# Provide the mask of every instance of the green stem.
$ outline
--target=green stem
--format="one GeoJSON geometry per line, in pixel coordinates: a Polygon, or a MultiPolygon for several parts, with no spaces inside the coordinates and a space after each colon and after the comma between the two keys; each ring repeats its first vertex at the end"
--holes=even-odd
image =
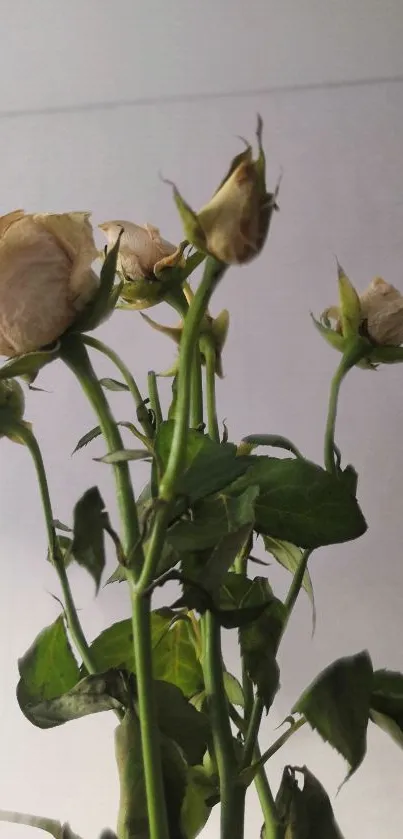
{"type": "Polygon", "coordinates": [[[239,811],[234,822],[234,810],[236,799],[236,778],[237,770],[223,677],[220,631],[220,627],[213,613],[207,612],[203,618],[203,669],[206,694],[213,735],[214,748],[220,783],[221,823],[221,839],[235,839],[239,834],[238,829],[239,811]]]}
{"type": "Polygon", "coordinates": [[[257,697],[253,705],[252,710],[248,724],[242,761],[241,766],[241,770],[250,765],[255,750],[264,707],[264,705],[261,699],[257,697]]]}
{"type": "Polygon", "coordinates": [[[195,346],[192,367],[191,396],[191,425],[193,428],[197,428],[203,425],[203,390],[202,383],[201,360],[201,355],[198,343],[195,346]]]}
{"type": "Polygon", "coordinates": [[[368,355],[368,350],[369,346],[368,342],[359,336],[355,336],[346,346],[340,363],[333,377],[331,384],[325,434],[324,455],[325,466],[328,471],[333,474],[337,474],[337,468],[334,449],[335,443],[335,429],[339,392],[344,378],[351,368],[368,355]]]}
{"type": "MultiPolygon", "coordinates": [[[[280,831],[276,806],[274,798],[266,775],[263,767],[259,769],[254,781],[263,815],[265,827],[265,839],[280,839],[280,831]]],[[[255,758],[260,759],[260,754],[258,746],[256,746],[255,753],[255,758]]]]}
{"type": "MultiPolygon", "coordinates": [[[[70,335],[63,340],[61,351],[61,357],[75,375],[94,410],[98,418],[102,432],[110,452],[116,451],[124,448],[119,429],[112,414],[107,400],[93,368],[81,337],[74,335],[70,335]]],[[[136,558],[137,565],[141,565],[143,560],[139,526],[135,501],[128,463],[123,461],[113,465],[117,494],[117,498],[122,526],[122,544],[126,559],[131,565],[136,558]]]]}
{"type": "MultiPolygon", "coordinates": [[[[194,356],[192,366],[191,389],[191,427],[196,428],[203,424],[203,396],[201,366],[201,358],[200,351],[197,341],[194,348],[194,356]]],[[[180,315],[184,323],[186,319],[189,308],[189,303],[182,289],[178,292],[172,293],[166,298],[166,302],[170,304],[180,315]]]]}
{"type": "Polygon", "coordinates": [[[86,334],[81,336],[84,343],[100,352],[110,359],[114,365],[118,368],[124,379],[135,402],[137,413],[137,417],[147,437],[151,438],[154,436],[154,432],[145,403],[133,376],[128,368],[115,351],[101,341],[86,334]]]}
{"type": "Polygon", "coordinates": [[[96,668],[92,660],[91,653],[79,620],[70,587],[63,558],[58,550],[55,529],[53,523],[54,519],[45,469],[41,452],[36,439],[29,427],[22,423],[18,427],[18,434],[30,452],[35,466],[45,519],[47,533],[49,557],[54,566],[61,585],[68,628],[73,642],[88,672],[95,673],[96,668]]]}
{"type": "Polygon", "coordinates": [[[272,758],[277,751],[287,742],[289,738],[305,724],[306,720],[302,717],[291,725],[263,754],[258,760],[257,763],[259,766],[263,766],[268,760],[272,758]]]}
{"type": "Polygon", "coordinates": [[[325,467],[331,474],[337,474],[337,469],[335,459],[334,445],[335,441],[335,425],[336,421],[338,400],[341,385],[347,371],[345,369],[344,360],[343,358],[333,377],[331,385],[325,434],[324,455],[325,467]]]}
{"type": "MultiPolygon", "coordinates": [[[[62,839],[67,836],[67,826],[53,819],[14,811],[0,810],[0,822],[5,822],[24,825],[36,828],[46,832],[56,839],[62,839]]],[[[80,837],[69,829],[68,834],[69,839],[80,839],[80,837]]]]}
{"type": "Polygon", "coordinates": [[[154,413],[156,426],[157,431],[162,422],[163,418],[157,383],[157,379],[155,371],[149,371],[148,376],[148,388],[150,403],[151,408],[154,413]]]}
{"type": "MultiPolygon", "coordinates": [[[[204,663],[204,673],[206,693],[211,716],[213,738],[220,782],[221,816],[221,836],[226,839],[232,839],[236,836],[243,836],[241,830],[244,818],[244,795],[240,788],[236,789],[235,764],[235,755],[224,683],[221,644],[221,629],[216,617],[208,611],[203,619],[204,663]]],[[[208,433],[215,442],[219,442],[219,432],[216,414],[215,370],[215,352],[206,336],[201,342],[206,362],[206,377],[208,433]]]]}
{"type": "Polygon", "coordinates": [[[181,474],[185,460],[188,435],[191,389],[191,379],[195,345],[197,340],[200,324],[214,290],[225,272],[227,266],[215,260],[211,257],[207,257],[203,277],[190,306],[184,322],[184,327],[180,347],[177,398],[176,419],[168,464],[160,485],[160,498],[170,502],[174,498],[177,481],[181,474]]]}
{"type": "Polygon", "coordinates": [[[302,586],[309,559],[313,551],[307,549],[302,554],[291,584],[284,604],[285,606],[285,618],[282,629],[282,636],[284,635],[287,625],[296,601],[302,586]]]}
{"type": "MultiPolygon", "coordinates": [[[[258,696],[254,701],[253,684],[249,676],[243,658],[242,661],[242,681],[245,703],[245,712],[246,736],[245,749],[248,739],[252,744],[252,734],[255,729],[255,737],[253,754],[257,760],[260,755],[257,739],[264,707],[258,696]]],[[[274,798],[263,766],[258,771],[255,777],[254,782],[262,810],[265,826],[265,839],[279,839],[277,813],[274,798]]],[[[235,572],[246,576],[247,572],[248,556],[243,551],[235,558],[235,572]]],[[[245,766],[247,765],[244,759],[245,766]]]]}
{"type": "MultiPolygon", "coordinates": [[[[130,566],[125,569],[131,595],[135,661],[143,760],[150,833],[150,839],[169,839],[156,716],[152,670],[152,653],[150,615],[150,600],[136,591],[136,586],[143,564],[143,552],[136,507],[128,463],[114,464],[114,469],[118,503],[122,526],[123,537],[122,541],[124,553],[130,566]]],[[[124,447],[119,430],[110,410],[107,400],[95,374],[82,341],[76,336],[72,336],[63,342],[62,357],[75,374],[97,415],[107,444],[111,451],[124,447]]]]}
{"type": "Polygon", "coordinates": [[[215,388],[216,366],[216,353],[214,345],[209,335],[204,335],[200,342],[206,365],[206,392],[207,414],[207,426],[210,437],[214,440],[219,442],[219,431],[216,408],[216,392],[215,388]]]}

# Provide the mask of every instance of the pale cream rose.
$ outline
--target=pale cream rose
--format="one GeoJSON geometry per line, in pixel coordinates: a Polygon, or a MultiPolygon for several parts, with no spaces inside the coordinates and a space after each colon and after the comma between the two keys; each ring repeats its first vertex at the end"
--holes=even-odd
{"type": "Polygon", "coordinates": [[[133,280],[152,277],[159,264],[165,257],[173,255],[177,251],[177,247],[164,239],[160,235],[159,229],[149,224],[142,226],[123,220],[106,221],[98,226],[105,232],[108,243],[109,250],[114,246],[122,229],[124,231],[121,237],[117,264],[118,270],[125,274],[129,279],[133,280]]]}
{"type": "MultiPolygon", "coordinates": [[[[403,296],[396,288],[377,276],[359,298],[361,313],[361,324],[365,323],[368,336],[379,345],[390,346],[397,346],[403,343],[403,296]]],[[[336,331],[342,332],[339,307],[333,305],[323,314],[336,322],[336,331]]]]}
{"type": "Polygon", "coordinates": [[[39,349],[57,340],[74,321],[77,315],[91,299],[100,281],[90,267],[98,254],[94,241],[88,213],[44,214],[27,215],[20,209],[0,218],[0,354],[14,356],[39,349]]]}
{"type": "Polygon", "coordinates": [[[360,298],[362,318],[367,322],[368,334],[373,340],[382,345],[399,345],[403,343],[403,296],[395,287],[380,278],[375,278],[360,298]]]}
{"type": "Polygon", "coordinates": [[[209,202],[198,212],[197,217],[205,237],[206,249],[220,261],[230,264],[244,263],[256,256],[260,249],[262,242],[262,237],[260,232],[262,195],[259,186],[259,178],[253,160],[246,160],[241,162],[235,170],[218,190],[209,202]]]}

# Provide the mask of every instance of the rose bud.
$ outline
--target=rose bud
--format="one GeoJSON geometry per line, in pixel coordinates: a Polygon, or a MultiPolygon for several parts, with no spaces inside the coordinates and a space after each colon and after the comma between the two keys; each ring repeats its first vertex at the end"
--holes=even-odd
{"type": "Polygon", "coordinates": [[[184,200],[174,185],[174,196],[184,227],[186,238],[199,250],[209,254],[225,264],[239,264],[248,262],[258,255],[264,244],[268,231],[273,210],[277,208],[276,200],[278,192],[278,185],[273,194],[266,191],[265,174],[265,157],[262,145],[262,122],[259,117],[257,130],[258,158],[254,161],[251,147],[248,143],[246,150],[235,157],[225,178],[209,202],[198,213],[194,212],[184,200]]]}

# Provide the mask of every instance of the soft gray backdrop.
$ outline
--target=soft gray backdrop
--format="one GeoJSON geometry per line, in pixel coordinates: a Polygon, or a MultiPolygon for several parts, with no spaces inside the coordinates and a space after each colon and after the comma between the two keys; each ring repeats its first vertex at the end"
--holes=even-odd
{"type": "MultiPolygon", "coordinates": [[[[245,270],[232,270],[215,297],[213,313],[225,305],[231,310],[231,328],[224,361],[227,374],[219,392],[219,409],[235,440],[247,432],[279,432],[290,436],[307,455],[320,461],[329,380],[338,358],[318,337],[308,316],[334,302],[336,291],[335,253],[360,289],[378,273],[402,289],[403,225],[403,10],[400,0],[305,0],[236,0],[152,2],[61,0],[1,0],[0,105],[1,213],[22,206],[28,211],[93,210],[96,222],[115,217],[157,224],[175,242],[182,235],[169,190],[157,173],[175,180],[196,208],[208,198],[240,144],[236,135],[253,136],[257,110],[263,115],[270,182],[273,186],[282,168],[281,208],[263,256],[245,270]]],[[[346,459],[353,460],[360,473],[359,497],[371,529],[358,543],[317,552],[310,561],[318,608],[318,632],[312,641],[308,602],[302,595],[281,654],[282,688],[274,716],[265,724],[262,743],[267,745],[302,688],[334,657],[368,648],[376,665],[403,670],[402,629],[403,572],[401,547],[403,448],[403,367],[373,373],[352,371],[342,393],[337,438],[346,459]]],[[[105,715],[46,732],[33,729],[20,714],[15,700],[16,662],[42,627],[56,618],[58,606],[48,593],[59,590],[45,559],[45,534],[32,464],[21,447],[1,442],[1,693],[0,806],[65,818],[88,839],[116,817],[117,786],[113,761],[113,717],[105,715]]],[[[113,509],[112,480],[107,468],[91,460],[105,450],[101,442],[70,459],[76,440],[96,422],[73,380],[59,363],[44,371],[41,384],[51,393],[29,393],[27,413],[43,446],[57,516],[68,521],[78,495],[96,481],[113,509]]],[[[365,764],[333,802],[346,839],[359,832],[368,839],[400,839],[403,814],[403,754],[383,735],[371,728],[365,764]]],[[[174,346],[148,329],[137,314],[117,313],[102,332],[131,366],[143,388],[148,368],[165,369],[174,355],[174,346]]],[[[303,729],[269,770],[275,784],[285,762],[307,763],[334,796],[346,770],[341,760],[313,734],[303,729]]],[[[76,568],[70,575],[88,636],[129,613],[124,587],[109,587],[94,601],[92,583],[76,568]]],[[[252,793],[248,811],[248,839],[259,835],[261,818],[252,793]]],[[[35,837],[35,830],[0,824],[0,839],[35,837]]],[[[115,394],[112,402],[118,418],[127,418],[131,405],[124,395],[115,394]]],[[[269,569],[280,592],[285,591],[286,575],[269,569]]],[[[236,660],[235,641],[225,638],[228,660],[236,660]]],[[[141,466],[133,472],[139,488],[146,475],[141,466]]],[[[217,836],[215,814],[205,836],[217,836]]],[[[151,313],[168,322],[169,314],[162,308],[151,313]]]]}

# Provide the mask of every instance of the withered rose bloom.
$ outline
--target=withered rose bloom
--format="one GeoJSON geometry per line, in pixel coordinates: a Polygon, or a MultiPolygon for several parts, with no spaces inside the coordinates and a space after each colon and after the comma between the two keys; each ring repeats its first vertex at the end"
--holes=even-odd
{"type": "Polygon", "coordinates": [[[90,268],[97,255],[89,214],[83,212],[60,214],[25,214],[21,209],[0,217],[0,355],[14,356],[37,350],[56,341],[74,321],[93,295],[98,285],[98,278],[90,268]]]}

